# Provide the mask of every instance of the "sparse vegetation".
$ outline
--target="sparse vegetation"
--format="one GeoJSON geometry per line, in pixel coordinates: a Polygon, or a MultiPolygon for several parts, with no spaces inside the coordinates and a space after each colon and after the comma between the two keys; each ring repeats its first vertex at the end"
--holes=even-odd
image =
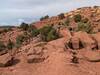
{"type": "Polygon", "coordinates": [[[7,46],[8,50],[12,50],[14,46],[14,43],[9,39],[7,46]]]}
{"type": "Polygon", "coordinates": [[[32,37],[34,37],[38,35],[39,34],[39,30],[38,29],[31,25],[30,24],[28,31],[32,37]]]}
{"type": "Polygon", "coordinates": [[[34,37],[38,35],[39,34],[39,30],[37,29],[35,29],[31,31],[31,36],[34,37]]]}
{"type": "Polygon", "coordinates": [[[74,16],[74,21],[76,22],[80,22],[82,20],[82,16],[79,14],[75,15],[74,16]]]}
{"type": "Polygon", "coordinates": [[[43,41],[49,41],[59,38],[58,33],[57,35],[56,31],[52,26],[48,25],[49,26],[46,26],[40,29],[41,39],[42,37],[43,41]]]}
{"type": "Polygon", "coordinates": [[[86,23],[90,20],[87,18],[86,18],[82,19],[83,24],[84,23],[86,23]]]}
{"type": "Polygon", "coordinates": [[[40,21],[42,21],[49,18],[49,16],[47,15],[45,16],[40,18],[40,21]]]}
{"type": "Polygon", "coordinates": [[[69,26],[70,20],[69,16],[64,22],[65,27],[66,26],[69,26]]]}
{"type": "Polygon", "coordinates": [[[16,47],[20,47],[22,43],[31,38],[32,37],[34,37],[38,35],[39,34],[39,30],[36,28],[35,27],[35,26],[30,25],[22,23],[21,27],[24,31],[24,34],[20,35],[16,38],[16,47]]]}
{"type": "Polygon", "coordinates": [[[47,40],[48,41],[54,40],[58,38],[58,34],[57,34],[55,29],[52,29],[52,31],[51,29],[49,33],[48,31],[47,40]]]}
{"type": "Polygon", "coordinates": [[[62,13],[58,15],[59,19],[64,19],[65,18],[64,13],[62,13]]]}
{"type": "Polygon", "coordinates": [[[21,22],[20,28],[26,31],[27,29],[28,31],[29,25],[28,24],[23,22],[22,24],[21,22]]]}
{"type": "Polygon", "coordinates": [[[19,35],[16,39],[16,47],[20,47],[22,43],[26,40],[27,40],[27,37],[24,35],[19,35]]]}
{"type": "Polygon", "coordinates": [[[92,27],[90,23],[86,23],[80,22],[78,24],[78,30],[76,31],[84,31],[88,33],[92,33],[92,27]]]}

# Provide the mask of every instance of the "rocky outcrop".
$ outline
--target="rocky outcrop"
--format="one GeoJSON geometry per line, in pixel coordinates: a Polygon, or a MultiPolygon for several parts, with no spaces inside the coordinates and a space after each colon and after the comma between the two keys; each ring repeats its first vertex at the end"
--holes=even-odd
{"type": "Polygon", "coordinates": [[[69,28],[63,27],[62,26],[59,30],[59,36],[63,37],[70,38],[72,37],[71,32],[67,29],[69,28]]]}
{"type": "Polygon", "coordinates": [[[7,54],[0,56],[0,67],[3,67],[12,65],[12,58],[7,52],[7,54]]]}
{"type": "Polygon", "coordinates": [[[97,33],[93,35],[92,36],[95,41],[96,41],[98,48],[99,50],[100,48],[100,32],[97,33]]]}
{"type": "Polygon", "coordinates": [[[95,51],[87,50],[84,55],[85,59],[90,62],[100,62],[100,52],[99,51],[95,51]]]}
{"type": "Polygon", "coordinates": [[[7,52],[7,50],[2,50],[4,51],[0,51],[0,56],[6,54],[7,52]]]}
{"type": "Polygon", "coordinates": [[[96,47],[95,41],[89,36],[90,35],[85,32],[79,31],[81,32],[76,32],[74,35],[78,37],[80,40],[84,48],[91,49],[95,47],[96,47]]]}
{"type": "Polygon", "coordinates": [[[27,59],[28,63],[36,63],[44,61],[44,60],[48,57],[44,56],[44,45],[46,44],[42,43],[38,43],[38,44],[31,48],[29,50],[27,53],[27,59]]]}
{"type": "Polygon", "coordinates": [[[77,36],[73,36],[70,41],[72,46],[72,48],[76,50],[80,48],[79,45],[80,42],[78,41],[80,41],[78,37],[77,36]]]}

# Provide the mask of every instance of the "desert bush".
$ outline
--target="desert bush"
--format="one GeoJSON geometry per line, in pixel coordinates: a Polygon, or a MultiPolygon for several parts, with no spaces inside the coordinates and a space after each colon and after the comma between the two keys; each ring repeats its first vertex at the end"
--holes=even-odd
{"type": "Polygon", "coordinates": [[[7,47],[10,51],[12,48],[13,50],[14,44],[9,38],[8,44],[7,42],[7,47]]]}
{"type": "Polygon", "coordinates": [[[59,37],[58,34],[57,34],[55,29],[53,29],[48,33],[47,37],[47,41],[49,41],[57,39],[59,37]]]}
{"type": "Polygon", "coordinates": [[[38,35],[39,34],[39,30],[34,26],[30,25],[28,31],[32,37],[34,37],[38,35]]]}
{"type": "Polygon", "coordinates": [[[49,26],[45,26],[39,30],[39,32],[41,35],[42,40],[46,41],[46,36],[48,35],[48,31],[49,33],[52,28],[52,26],[48,25],[49,26]]]}
{"type": "Polygon", "coordinates": [[[5,49],[6,47],[2,41],[0,41],[0,51],[6,50],[5,49]]]}
{"type": "Polygon", "coordinates": [[[64,19],[65,18],[64,13],[62,13],[58,15],[59,19],[64,19]]]}
{"type": "Polygon", "coordinates": [[[16,39],[16,47],[20,47],[22,43],[26,40],[27,40],[27,37],[24,35],[19,35],[16,39]]]}
{"type": "Polygon", "coordinates": [[[83,17],[79,14],[75,15],[74,16],[74,21],[76,22],[80,22],[82,18],[83,17]]]}
{"type": "Polygon", "coordinates": [[[39,30],[37,29],[35,29],[31,31],[31,36],[34,37],[38,35],[39,34],[39,30]]]}
{"type": "Polygon", "coordinates": [[[50,41],[58,38],[58,33],[57,35],[56,31],[52,26],[48,25],[49,26],[46,26],[40,29],[39,31],[41,35],[42,40],[45,41],[50,41]]]}
{"type": "Polygon", "coordinates": [[[83,24],[84,23],[86,23],[90,20],[87,18],[86,18],[82,19],[83,24]]]}
{"type": "Polygon", "coordinates": [[[29,25],[28,24],[23,22],[22,24],[21,22],[20,28],[26,31],[27,29],[28,31],[29,25]]]}
{"type": "Polygon", "coordinates": [[[29,25],[28,32],[30,32],[35,29],[37,28],[33,25],[29,25]]]}
{"type": "Polygon", "coordinates": [[[84,31],[88,33],[92,33],[92,27],[90,23],[86,23],[80,22],[78,24],[78,31],[84,31]]]}
{"type": "Polygon", "coordinates": [[[69,16],[65,21],[64,24],[65,26],[69,26],[70,20],[69,16]]]}
{"type": "Polygon", "coordinates": [[[49,16],[47,15],[45,16],[40,18],[40,21],[42,21],[49,18],[49,16]]]}

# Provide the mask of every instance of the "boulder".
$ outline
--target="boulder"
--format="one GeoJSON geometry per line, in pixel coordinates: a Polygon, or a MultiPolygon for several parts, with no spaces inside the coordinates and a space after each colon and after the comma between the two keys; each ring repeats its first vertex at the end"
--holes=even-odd
{"type": "Polygon", "coordinates": [[[69,38],[63,37],[65,38],[62,38],[48,42],[48,45],[52,45],[53,46],[57,49],[60,48],[65,48],[65,44],[71,39],[69,38]]]}
{"type": "Polygon", "coordinates": [[[73,35],[77,36],[80,40],[80,41],[82,44],[84,48],[92,49],[92,48],[96,47],[95,41],[93,40],[89,34],[85,32],[80,31],[78,32],[77,32],[73,35]]]}
{"type": "Polygon", "coordinates": [[[35,47],[32,49],[31,48],[27,54],[27,62],[30,63],[36,63],[44,61],[45,57],[43,57],[43,53],[44,55],[42,47],[37,47],[39,46],[35,47]]]}
{"type": "Polygon", "coordinates": [[[37,46],[37,47],[30,48],[28,52],[26,53],[29,55],[35,55],[33,54],[38,55],[42,55],[43,53],[43,47],[41,47],[37,46]]]}
{"type": "Polygon", "coordinates": [[[64,37],[71,38],[71,34],[69,30],[67,29],[69,28],[63,27],[61,28],[60,28],[59,32],[59,36],[64,37]]]}
{"type": "Polygon", "coordinates": [[[73,49],[77,49],[75,50],[79,49],[79,38],[75,36],[74,35],[71,39],[71,41],[73,49]]]}
{"type": "Polygon", "coordinates": [[[39,55],[31,55],[27,56],[27,62],[30,63],[37,63],[41,62],[45,60],[45,58],[44,58],[39,55]]]}
{"type": "Polygon", "coordinates": [[[12,65],[12,63],[10,63],[10,62],[12,58],[8,53],[6,54],[5,54],[1,56],[0,57],[0,67],[4,67],[8,65],[12,65]]]}

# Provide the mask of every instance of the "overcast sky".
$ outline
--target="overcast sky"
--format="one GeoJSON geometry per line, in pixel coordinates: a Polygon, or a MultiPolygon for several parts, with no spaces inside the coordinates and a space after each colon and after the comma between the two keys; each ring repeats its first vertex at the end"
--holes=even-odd
{"type": "Polygon", "coordinates": [[[76,8],[87,6],[91,6],[98,5],[99,7],[100,3],[100,0],[0,0],[0,24],[3,25],[16,25],[23,21],[28,22],[30,23],[34,21],[39,20],[40,17],[48,14],[49,15],[51,16],[56,15],[63,12],[67,12],[72,10],[76,8]]]}

